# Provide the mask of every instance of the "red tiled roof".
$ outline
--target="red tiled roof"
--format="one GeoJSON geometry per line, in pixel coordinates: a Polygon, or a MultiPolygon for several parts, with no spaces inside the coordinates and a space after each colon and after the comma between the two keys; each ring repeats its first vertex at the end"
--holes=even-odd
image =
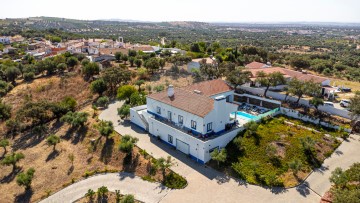
{"type": "Polygon", "coordinates": [[[205,82],[196,83],[192,85],[182,88],[191,92],[195,92],[193,91],[196,90],[201,91],[201,94],[205,96],[209,96],[216,95],[222,93],[227,92],[232,90],[232,87],[231,87],[222,80],[220,79],[215,79],[217,80],[203,81],[205,82]]]}
{"type": "Polygon", "coordinates": [[[213,110],[214,106],[214,100],[208,97],[191,92],[188,91],[183,89],[178,88],[174,88],[174,92],[175,92],[174,96],[170,98],[167,94],[167,91],[163,91],[158,93],[154,93],[147,96],[150,98],[161,102],[193,114],[202,117],[204,117],[213,110]]]}
{"type": "Polygon", "coordinates": [[[308,74],[300,72],[287,69],[278,67],[268,67],[270,68],[251,69],[247,70],[251,72],[253,78],[256,78],[257,73],[261,71],[266,72],[264,73],[270,74],[268,73],[278,72],[282,73],[285,77],[297,78],[299,80],[304,81],[308,81],[313,80],[314,82],[321,83],[329,79],[327,78],[310,74],[308,74]]]}
{"type": "Polygon", "coordinates": [[[252,62],[251,63],[246,65],[245,67],[251,69],[258,69],[263,68],[267,65],[266,64],[258,62],[254,62],[256,61],[252,62]]]}

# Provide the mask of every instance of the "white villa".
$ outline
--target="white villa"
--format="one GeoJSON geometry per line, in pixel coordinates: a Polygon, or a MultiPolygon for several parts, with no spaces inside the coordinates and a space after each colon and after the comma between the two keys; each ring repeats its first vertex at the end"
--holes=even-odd
{"type": "MultiPolygon", "coordinates": [[[[186,154],[198,162],[205,163],[211,159],[210,154],[214,149],[224,147],[236,136],[239,131],[243,130],[242,126],[243,122],[240,114],[234,114],[238,111],[239,105],[244,101],[249,103],[249,97],[245,98],[241,95],[235,94],[233,88],[221,80],[206,81],[182,88],[175,88],[170,85],[167,91],[151,94],[147,98],[147,105],[140,106],[130,109],[131,122],[142,128],[169,145],[186,154]]],[[[244,114],[244,119],[248,122],[246,116],[253,116],[244,114]]],[[[280,105],[274,104],[277,108],[280,105]]]]}

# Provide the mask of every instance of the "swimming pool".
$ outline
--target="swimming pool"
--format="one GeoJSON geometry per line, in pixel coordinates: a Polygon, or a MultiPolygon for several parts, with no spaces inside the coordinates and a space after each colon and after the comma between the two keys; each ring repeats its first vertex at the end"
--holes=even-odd
{"type": "MultiPolygon", "coordinates": [[[[237,117],[238,117],[248,120],[252,120],[257,118],[257,116],[250,114],[240,111],[237,111],[237,117]]],[[[232,113],[230,114],[234,116],[235,114],[236,113],[232,113]]]]}

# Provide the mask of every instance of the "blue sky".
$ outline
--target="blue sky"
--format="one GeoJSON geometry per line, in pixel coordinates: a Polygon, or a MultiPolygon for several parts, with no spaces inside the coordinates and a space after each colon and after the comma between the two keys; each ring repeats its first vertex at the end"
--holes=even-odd
{"type": "Polygon", "coordinates": [[[360,23],[360,0],[299,0],[295,1],[291,0],[224,0],[220,1],[214,0],[129,0],[103,0],[99,1],[87,0],[62,0],[58,1],[48,0],[2,0],[2,8],[0,14],[0,18],[9,18],[43,16],[61,17],[79,19],[127,19],[147,21],[192,21],[215,22],[305,22],[351,22],[360,23]]]}

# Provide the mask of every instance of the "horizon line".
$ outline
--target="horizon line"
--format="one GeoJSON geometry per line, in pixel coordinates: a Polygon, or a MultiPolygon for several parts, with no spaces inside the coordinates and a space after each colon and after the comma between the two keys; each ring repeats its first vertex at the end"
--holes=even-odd
{"type": "Polygon", "coordinates": [[[85,21],[104,21],[125,22],[152,23],[156,23],[177,22],[196,22],[214,24],[220,23],[224,23],[237,24],[235,23],[244,24],[293,24],[291,23],[298,24],[320,24],[318,23],[325,24],[360,24],[360,22],[342,21],[300,21],[302,20],[296,21],[221,21],[223,20],[215,21],[209,21],[187,20],[180,20],[158,21],[141,20],[131,19],[121,19],[117,18],[101,19],[84,19],[70,18],[64,17],[42,16],[30,16],[28,17],[10,17],[0,18],[1,20],[12,19],[18,19],[35,18],[39,18],[43,17],[48,18],[54,18],[74,20],[85,21]]]}

